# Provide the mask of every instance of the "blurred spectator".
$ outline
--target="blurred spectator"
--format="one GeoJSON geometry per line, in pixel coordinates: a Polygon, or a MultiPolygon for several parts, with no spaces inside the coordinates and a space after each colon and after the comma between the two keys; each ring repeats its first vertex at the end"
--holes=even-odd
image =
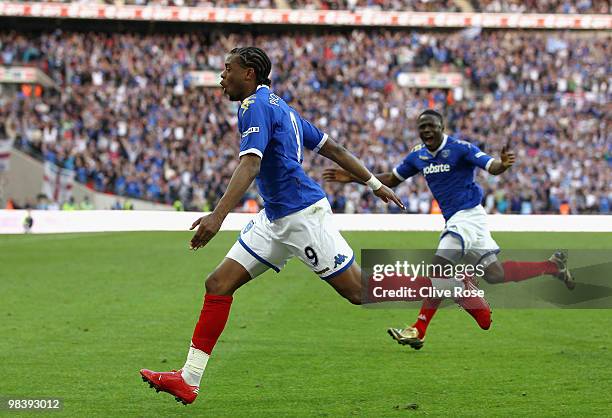
{"type": "Polygon", "coordinates": [[[88,196],[85,196],[83,200],[79,205],[79,209],[82,210],[93,210],[94,208],[93,204],[90,201],[88,196]]]}
{"type": "Polygon", "coordinates": [[[70,199],[62,204],[61,209],[64,211],[72,211],[77,210],[77,206],[73,197],[70,197],[70,199]]]}
{"type": "Polygon", "coordinates": [[[111,210],[122,210],[123,208],[120,201],[118,200],[116,200],[111,207],[111,210]]]}
{"type": "Polygon", "coordinates": [[[23,223],[24,233],[26,234],[30,233],[34,223],[33,218],[31,214],[31,211],[28,207],[26,216],[24,219],[23,223]]]}

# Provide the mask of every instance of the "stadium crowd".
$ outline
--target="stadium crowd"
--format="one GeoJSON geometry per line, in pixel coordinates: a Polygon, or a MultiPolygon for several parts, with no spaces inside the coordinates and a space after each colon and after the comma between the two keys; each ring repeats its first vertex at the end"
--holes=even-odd
{"type": "Polygon", "coordinates": [[[565,14],[571,13],[580,14],[586,13],[601,14],[608,14],[612,12],[611,3],[607,0],[548,0],[544,1],[538,0],[471,0],[472,5],[476,11],[487,12],[535,13],[552,13],[556,14],[560,13],[565,14]]]}
{"type": "MultiPolygon", "coordinates": [[[[218,33],[171,35],[113,34],[61,32],[38,34],[0,33],[0,64],[38,65],[57,83],[58,91],[48,91],[40,97],[0,97],[0,121],[4,121],[4,131],[21,148],[75,171],[77,180],[97,190],[168,203],[179,201],[188,209],[212,208],[221,196],[236,165],[239,140],[236,127],[237,103],[230,103],[216,87],[194,87],[188,71],[222,69],[225,52],[238,44],[256,44],[271,53],[273,90],[322,129],[363,159],[373,172],[389,171],[419,142],[415,127],[416,115],[425,108],[434,107],[446,115],[447,132],[475,143],[495,156],[509,139],[519,158],[515,168],[501,176],[477,175],[485,190],[484,205],[490,213],[609,213],[612,194],[610,119],[608,107],[612,93],[611,72],[612,38],[607,35],[594,39],[557,32],[466,32],[444,33],[355,30],[351,32],[307,33],[293,32],[285,36],[218,33]],[[461,72],[466,80],[465,88],[452,91],[400,87],[397,82],[398,73],[423,70],[461,72]]],[[[382,212],[394,209],[379,202],[360,185],[324,185],[336,212],[382,212]]],[[[437,211],[422,176],[403,183],[397,190],[413,214],[437,211]]],[[[318,180],[329,161],[311,154],[305,160],[305,169],[318,180]]],[[[245,210],[258,210],[254,188],[245,199],[245,210]]]]}
{"type": "Polygon", "coordinates": [[[329,10],[360,10],[364,9],[388,11],[450,12],[500,12],[523,13],[550,13],[559,14],[578,13],[608,14],[612,12],[612,6],[608,0],[471,0],[460,1],[450,0],[284,0],[75,0],[33,0],[67,3],[79,3],[121,5],[146,5],[175,6],[179,7],[188,6],[237,8],[241,7],[256,8],[283,8],[329,10]]]}

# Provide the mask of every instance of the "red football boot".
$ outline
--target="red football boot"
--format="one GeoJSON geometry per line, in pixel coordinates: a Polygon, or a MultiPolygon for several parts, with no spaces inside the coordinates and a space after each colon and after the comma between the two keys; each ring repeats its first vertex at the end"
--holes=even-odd
{"type": "MultiPolygon", "coordinates": [[[[484,297],[474,296],[464,296],[456,299],[455,302],[474,318],[480,327],[485,330],[489,329],[491,324],[491,310],[488,303],[484,297]]],[[[467,276],[463,279],[465,290],[469,290],[473,291],[478,290],[475,277],[467,276]]]]}
{"type": "Polygon", "coordinates": [[[168,372],[157,372],[145,369],[141,369],[140,371],[143,381],[149,383],[151,388],[155,388],[157,392],[161,391],[166,392],[174,396],[177,402],[181,402],[185,405],[193,403],[198,395],[199,390],[199,386],[190,386],[184,381],[181,374],[181,370],[168,372]]]}

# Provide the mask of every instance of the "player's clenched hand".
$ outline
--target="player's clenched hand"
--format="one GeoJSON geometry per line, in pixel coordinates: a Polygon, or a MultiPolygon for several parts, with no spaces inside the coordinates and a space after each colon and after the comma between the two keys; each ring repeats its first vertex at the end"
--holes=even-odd
{"type": "Polygon", "coordinates": [[[407,210],[399,198],[389,187],[383,185],[378,189],[372,192],[386,203],[391,201],[398,205],[403,211],[407,210]]]}
{"type": "Polygon", "coordinates": [[[515,163],[516,159],[514,152],[512,152],[509,148],[509,140],[508,143],[502,148],[501,153],[501,160],[502,164],[505,168],[509,168],[510,167],[515,163]]]}
{"type": "Polygon", "coordinates": [[[221,227],[222,222],[213,212],[211,214],[201,217],[194,222],[189,230],[192,230],[198,226],[198,228],[195,234],[190,241],[190,249],[195,250],[204,246],[214,237],[221,227]]]}
{"type": "Polygon", "coordinates": [[[325,169],[323,172],[323,180],[330,182],[349,183],[353,180],[351,176],[347,171],[340,169],[335,169],[325,169]]]}

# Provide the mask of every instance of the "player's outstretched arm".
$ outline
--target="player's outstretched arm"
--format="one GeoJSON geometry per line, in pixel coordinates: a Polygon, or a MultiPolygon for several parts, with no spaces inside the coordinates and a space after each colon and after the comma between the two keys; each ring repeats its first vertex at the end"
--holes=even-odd
{"type": "MultiPolygon", "coordinates": [[[[393,201],[401,208],[405,210],[405,208],[401,201],[389,187],[385,185],[383,181],[374,176],[363,164],[362,162],[349,152],[341,145],[329,138],[318,153],[335,162],[344,169],[346,175],[344,178],[348,181],[341,181],[344,182],[355,181],[370,186],[375,194],[385,202],[393,201]],[[353,180],[348,180],[348,175],[353,180]]],[[[324,171],[324,179],[326,175],[324,171]]]]}
{"type": "Polygon", "coordinates": [[[515,163],[516,159],[515,154],[509,148],[509,142],[502,149],[500,159],[495,159],[490,165],[488,169],[489,173],[494,175],[498,175],[504,173],[508,169],[515,163]]]}
{"type": "MultiPolygon", "coordinates": [[[[346,183],[350,183],[352,182],[360,184],[365,184],[365,182],[361,181],[355,177],[345,170],[341,169],[333,168],[328,168],[323,171],[323,176],[324,180],[329,182],[346,183]]],[[[391,172],[387,172],[385,173],[379,173],[375,175],[384,185],[391,188],[395,187],[402,182],[391,172]]]]}
{"type": "Polygon", "coordinates": [[[219,230],[223,221],[231,210],[236,207],[252,182],[258,174],[260,169],[261,159],[257,155],[251,154],[247,154],[242,156],[239,163],[232,176],[226,191],[213,212],[196,220],[192,225],[190,229],[192,230],[199,225],[198,229],[190,242],[190,248],[195,250],[206,245],[216,234],[219,230]]]}

